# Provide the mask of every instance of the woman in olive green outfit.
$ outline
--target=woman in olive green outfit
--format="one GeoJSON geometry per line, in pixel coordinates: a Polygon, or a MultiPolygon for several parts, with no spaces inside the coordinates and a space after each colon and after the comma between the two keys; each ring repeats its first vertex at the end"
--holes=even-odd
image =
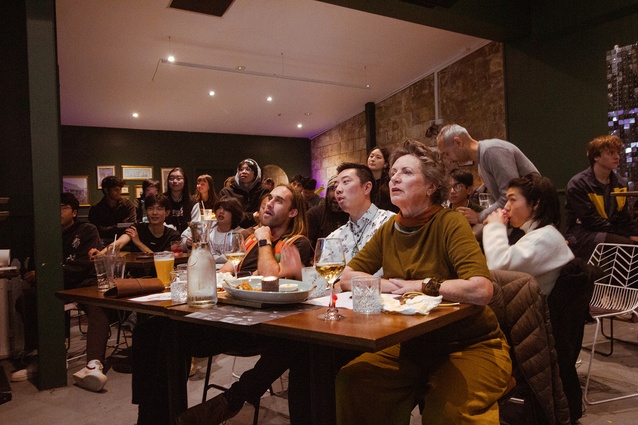
{"type": "Polygon", "coordinates": [[[445,168],[438,154],[416,141],[408,141],[391,156],[390,189],[392,202],[400,208],[400,213],[382,226],[356,257],[349,262],[342,279],[347,284],[353,276],[371,274],[383,266],[382,290],[397,294],[423,290],[431,295],[442,295],[445,300],[469,303],[485,306],[479,313],[407,342],[375,353],[363,354],[341,369],[336,380],[338,424],[409,424],[410,413],[420,400],[424,400],[422,424],[499,424],[497,399],[506,388],[511,372],[509,347],[493,312],[486,305],[492,297],[492,285],[485,259],[468,223],[461,214],[441,207],[449,192],[445,168]],[[437,278],[442,284],[423,283],[425,278],[437,278]]]}

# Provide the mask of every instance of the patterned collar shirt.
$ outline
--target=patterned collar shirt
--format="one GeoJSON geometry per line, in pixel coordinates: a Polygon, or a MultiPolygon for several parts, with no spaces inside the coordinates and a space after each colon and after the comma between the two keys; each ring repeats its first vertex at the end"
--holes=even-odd
{"type": "MultiPolygon", "coordinates": [[[[347,223],[331,233],[326,237],[331,238],[337,238],[341,239],[345,254],[346,262],[349,262],[365,245],[379,228],[390,218],[396,214],[392,212],[378,208],[375,204],[371,204],[368,209],[359,220],[355,222],[350,219],[347,223]]],[[[374,275],[382,276],[382,268],[374,275]]]]}

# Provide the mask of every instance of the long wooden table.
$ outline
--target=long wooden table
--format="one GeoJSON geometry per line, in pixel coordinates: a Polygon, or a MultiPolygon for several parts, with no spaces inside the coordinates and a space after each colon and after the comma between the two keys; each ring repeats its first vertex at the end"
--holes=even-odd
{"type": "MultiPolygon", "coordinates": [[[[203,311],[183,304],[176,304],[171,301],[137,302],[126,299],[107,298],[94,287],[59,291],[55,294],[63,300],[95,305],[106,308],[125,310],[168,317],[175,323],[182,321],[193,322],[206,326],[221,327],[239,332],[256,333],[304,342],[313,345],[314,363],[325,361],[326,350],[339,349],[347,349],[361,351],[377,351],[427,333],[467,317],[480,311],[482,307],[466,304],[449,307],[436,308],[427,316],[409,316],[397,314],[359,315],[347,309],[339,309],[348,319],[336,322],[326,322],[317,319],[318,310],[311,310],[249,326],[238,325],[192,318],[189,314],[203,311]]],[[[171,415],[173,419],[187,407],[187,394],[171,393],[171,415]]],[[[333,382],[324,380],[313,390],[320,399],[326,392],[320,385],[333,385],[333,382]]],[[[318,416],[315,423],[330,422],[328,415],[318,416]]],[[[169,366],[169,379],[180,379],[174,376],[178,370],[169,366]]],[[[325,409],[330,409],[331,400],[320,400],[325,409]]]]}

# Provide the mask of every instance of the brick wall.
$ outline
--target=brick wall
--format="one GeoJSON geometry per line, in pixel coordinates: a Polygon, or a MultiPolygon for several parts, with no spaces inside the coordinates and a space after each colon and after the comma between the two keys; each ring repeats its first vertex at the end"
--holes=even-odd
{"type": "MultiPolygon", "coordinates": [[[[464,57],[438,73],[439,97],[439,114],[445,124],[455,122],[466,127],[475,139],[506,137],[506,126],[503,57],[503,46],[499,43],[491,43],[464,57]]],[[[429,75],[403,90],[378,103],[376,109],[377,145],[391,148],[407,138],[415,138],[431,146],[435,146],[435,138],[426,138],[425,132],[435,118],[434,75],[429,75]]],[[[311,140],[312,174],[320,185],[325,185],[329,178],[336,174],[336,167],[342,162],[354,162],[365,163],[367,156],[365,138],[365,116],[363,112],[311,140]]],[[[476,175],[476,167],[467,167],[476,175]]]]}

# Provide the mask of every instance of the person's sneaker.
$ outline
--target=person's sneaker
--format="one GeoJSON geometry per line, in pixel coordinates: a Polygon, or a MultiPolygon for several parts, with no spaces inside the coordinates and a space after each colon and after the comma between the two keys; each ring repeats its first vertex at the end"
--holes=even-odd
{"type": "Polygon", "coordinates": [[[107,381],[107,377],[103,373],[103,364],[98,360],[90,360],[86,367],[73,374],[74,382],[80,387],[91,391],[98,392],[102,390],[107,381]]]}
{"type": "Polygon", "coordinates": [[[218,425],[237,415],[241,409],[232,410],[224,393],[222,393],[213,398],[188,409],[177,417],[177,425],[184,425],[198,423],[206,423],[212,425],[218,425]]]}
{"type": "Polygon", "coordinates": [[[25,381],[31,379],[36,375],[37,371],[37,363],[32,363],[34,364],[30,364],[25,368],[14,371],[10,376],[10,382],[20,382],[25,381]]]}

